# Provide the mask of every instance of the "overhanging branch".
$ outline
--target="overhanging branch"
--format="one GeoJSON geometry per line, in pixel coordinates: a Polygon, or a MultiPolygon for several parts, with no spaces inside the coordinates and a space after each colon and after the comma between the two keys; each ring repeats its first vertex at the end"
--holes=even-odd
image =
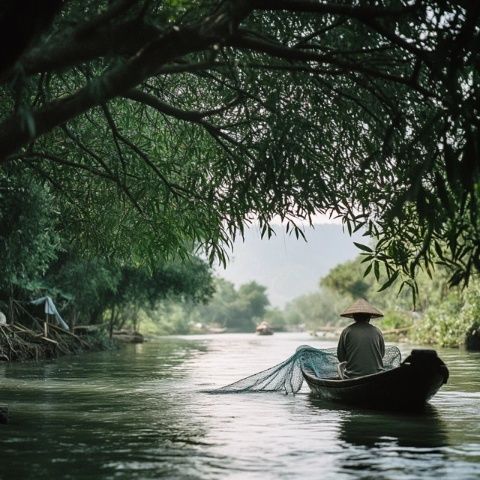
{"type": "Polygon", "coordinates": [[[333,65],[344,70],[345,73],[356,72],[373,77],[400,84],[405,85],[427,97],[432,97],[433,93],[413,81],[411,76],[407,78],[376,69],[371,68],[359,63],[348,62],[336,57],[334,53],[320,54],[314,51],[292,48],[273,41],[267,41],[238,32],[239,34],[230,38],[226,41],[226,45],[242,50],[246,50],[264,54],[293,62],[317,62],[321,64],[333,65]]]}
{"type": "Polygon", "coordinates": [[[0,164],[10,155],[40,136],[78,116],[95,106],[101,105],[137,86],[156,73],[164,65],[187,54],[204,50],[221,39],[233,34],[238,24],[250,11],[250,7],[240,0],[232,0],[225,3],[211,15],[195,25],[175,28],[163,35],[159,35],[123,64],[109,71],[102,77],[67,97],[54,101],[31,113],[28,122],[17,114],[12,115],[0,124],[0,164]],[[30,124],[30,128],[26,128],[25,123],[30,124]]]}

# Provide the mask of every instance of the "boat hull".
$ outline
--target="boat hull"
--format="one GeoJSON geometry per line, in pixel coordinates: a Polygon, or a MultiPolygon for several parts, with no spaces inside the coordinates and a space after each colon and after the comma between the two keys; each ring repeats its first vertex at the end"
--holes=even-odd
{"type": "Polygon", "coordinates": [[[406,409],[416,409],[424,406],[427,401],[431,398],[448,379],[448,370],[446,366],[438,357],[434,351],[428,350],[414,350],[410,356],[397,368],[380,373],[357,378],[344,380],[319,378],[308,368],[302,368],[302,373],[314,396],[321,399],[333,402],[372,408],[389,410],[406,409]]]}

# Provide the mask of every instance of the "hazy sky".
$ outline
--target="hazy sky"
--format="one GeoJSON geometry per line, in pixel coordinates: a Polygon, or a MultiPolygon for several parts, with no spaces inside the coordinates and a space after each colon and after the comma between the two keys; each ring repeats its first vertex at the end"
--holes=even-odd
{"type": "Polygon", "coordinates": [[[283,226],[276,226],[277,235],[269,240],[261,240],[258,228],[253,227],[246,232],[245,241],[236,240],[229,264],[225,270],[221,267],[216,269],[218,274],[237,285],[253,280],[268,287],[268,293],[272,305],[282,307],[289,301],[300,295],[314,291],[318,288],[319,279],[337,264],[349,259],[353,259],[359,252],[353,244],[353,240],[366,243],[365,239],[358,235],[351,239],[348,234],[343,232],[342,226],[334,223],[328,224],[317,224],[315,228],[305,227],[306,242],[302,239],[297,240],[294,235],[287,235],[283,226]]]}

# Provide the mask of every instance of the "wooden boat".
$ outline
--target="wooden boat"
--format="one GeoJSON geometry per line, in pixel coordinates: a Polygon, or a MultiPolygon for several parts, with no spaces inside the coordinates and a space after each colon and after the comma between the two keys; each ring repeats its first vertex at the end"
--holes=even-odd
{"type": "Polygon", "coordinates": [[[268,323],[269,322],[263,321],[256,327],[256,333],[259,335],[273,335],[274,332],[273,331],[268,323]]]}
{"type": "Polygon", "coordinates": [[[447,367],[434,350],[412,350],[411,353],[399,367],[379,373],[351,379],[329,378],[318,378],[310,368],[302,366],[302,373],[312,392],[315,397],[330,401],[371,408],[391,410],[400,409],[415,409],[423,406],[439,389],[448,379],[449,373],[447,367]]]}

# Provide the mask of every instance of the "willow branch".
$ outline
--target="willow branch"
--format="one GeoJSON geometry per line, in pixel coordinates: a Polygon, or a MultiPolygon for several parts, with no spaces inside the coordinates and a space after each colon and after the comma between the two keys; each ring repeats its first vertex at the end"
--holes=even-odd
{"type": "Polygon", "coordinates": [[[23,118],[15,113],[0,124],[0,163],[10,155],[36,138],[67,122],[94,107],[105,103],[142,83],[149,77],[154,75],[163,66],[186,54],[204,50],[221,39],[233,35],[239,22],[250,13],[250,7],[242,0],[231,0],[226,2],[214,13],[196,25],[175,28],[165,34],[161,34],[145,46],[134,56],[128,59],[124,64],[114,68],[101,77],[69,96],[54,101],[31,113],[30,123],[35,125],[34,131],[25,127],[23,118]]]}
{"type": "Polygon", "coordinates": [[[240,34],[230,38],[226,43],[229,46],[264,54],[274,57],[280,58],[294,62],[309,61],[332,65],[342,68],[346,73],[351,72],[356,72],[377,78],[400,84],[405,85],[427,97],[432,97],[433,93],[419,85],[413,82],[411,78],[407,78],[367,67],[362,64],[349,62],[336,58],[331,54],[322,54],[312,51],[308,51],[296,48],[291,48],[273,41],[266,41],[246,35],[242,35],[240,31],[240,34]]]}

